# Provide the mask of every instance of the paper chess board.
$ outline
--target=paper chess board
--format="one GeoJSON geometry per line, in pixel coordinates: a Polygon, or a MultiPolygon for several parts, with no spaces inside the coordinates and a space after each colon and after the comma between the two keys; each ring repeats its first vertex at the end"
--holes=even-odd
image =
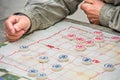
{"type": "MultiPolygon", "coordinates": [[[[120,38],[120,36],[115,35],[104,32],[100,31],[101,32],[102,32],[102,35],[98,35],[96,36],[94,32],[99,30],[93,29],[82,25],[74,24],[76,23],[65,22],[61,22],[45,30],[43,30],[37,31],[23,38],[16,42],[12,43],[7,42],[3,43],[2,44],[0,48],[0,68],[2,68],[6,69],[11,72],[20,76],[23,76],[27,78],[32,80],[36,80],[37,76],[34,77],[28,76],[28,72],[30,69],[34,69],[38,70],[38,73],[44,72],[45,73],[47,78],[44,80],[120,80],[120,75],[119,77],[120,69],[120,41],[115,41],[116,39],[114,38],[120,38]],[[39,58],[40,56],[44,56],[44,55],[48,57],[49,59],[50,60],[44,63],[40,63],[39,58]],[[63,55],[61,54],[67,55],[69,60],[64,62],[58,60],[60,55],[63,55]],[[109,71],[105,69],[105,64],[113,64],[114,70],[109,71]],[[91,60],[91,64],[83,64],[82,62],[84,57],[92,59],[91,60]],[[58,64],[61,65],[61,70],[57,71],[52,70],[54,64],[58,64]],[[94,43],[94,45],[90,46],[86,46],[86,41],[91,39],[94,43]],[[84,46],[84,50],[78,50],[76,49],[76,45],[80,45],[79,44],[84,46]],[[75,39],[80,38],[84,39],[83,42],[78,43],[75,39]],[[102,37],[103,41],[96,41],[96,37],[102,37]],[[75,36],[70,36],[70,35],[74,35],[75,36]]],[[[27,80],[25,79],[14,79],[15,80],[27,80]]],[[[0,77],[2,76],[0,73],[0,77]]],[[[13,80],[13,79],[9,79],[9,80],[13,80]]]]}

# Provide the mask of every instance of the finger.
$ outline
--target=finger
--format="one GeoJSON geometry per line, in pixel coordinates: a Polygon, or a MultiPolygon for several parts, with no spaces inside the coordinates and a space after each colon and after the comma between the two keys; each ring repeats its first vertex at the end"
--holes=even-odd
{"type": "Polygon", "coordinates": [[[91,5],[92,4],[84,3],[82,4],[81,4],[80,8],[87,14],[90,9],[91,5]]]}
{"type": "Polygon", "coordinates": [[[6,36],[9,42],[10,41],[15,41],[19,39],[21,36],[22,38],[22,36],[24,33],[23,29],[22,31],[21,31],[17,33],[15,33],[17,34],[13,36],[13,35],[6,34],[6,36]]]}
{"type": "Polygon", "coordinates": [[[13,35],[9,34],[7,35],[12,36],[16,37],[24,34],[25,32],[26,31],[22,30],[18,32],[17,31],[14,35],[12,34],[13,35]]]}
{"type": "Polygon", "coordinates": [[[91,23],[96,24],[97,24],[97,25],[101,23],[97,20],[95,20],[91,23]]]}
{"type": "Polygon", "coordinates": [[[11,42],[15,42],[15,41],[19,40],[19,38],[15,39],[12,38],[12,39],[7,38],[7,41],[11,42]]]}
{"type": "Polygon", "coordinates": [[[30,23],[29,19],[25,16],[19,16],[18,23],[15,24],[14,27],[16,31],[20,31],[23,30],[27,31],[28,27],[29,29],[30,24],[28,23],[30,23]]]}
{"type": "Polygon", "coordinates": [[[12,34],[16,33],[15,32],[15,30],[13,26],[16,21],[15,17],[14,16],[10,16],[5,22],[5,26],[7,31],[7,33],[12,34]]]}
{"type": "Polygon", "coordinates": [[[89,19],[90,23],[95,24],[100,24],[99,20],[95,19],[89,19]]]}
{"type": "Polygon", "coordinates": [[[16,41],[20,39],[18,38],[9,38],[9,36],[7,36],[7,41],[11,42],[15,42],[16,41]]]}
{"type": "Polygon", "coordinates": [[[90,15],[91,14],[87,15],[87,18],[91,20],[98,20],[99,22],[99,16],[93,15],[92,14],[90,15]]]}
{"type": "Polygon", "coordinates": [[[22,21],[19,21],[18,23],[14,25],[14,27],[17,32],[23,30],[24,30],[25,26],[23,25],[22,21]]]}

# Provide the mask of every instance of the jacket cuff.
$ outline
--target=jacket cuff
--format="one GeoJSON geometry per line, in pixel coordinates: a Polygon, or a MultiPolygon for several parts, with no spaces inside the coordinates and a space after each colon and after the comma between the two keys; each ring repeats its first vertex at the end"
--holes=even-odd
{"type": "MultiPolygon", "coordinates": [[[[35,16],[36,14],[30,10],[29,11],[25,10],[18,12],[17,13],[27,16],[30,20],[30,24],[31,22],[30,27],[26,34],[28,34],[32,32],[37,29],[38,24],[37,23],[37,19],[36,21],[35,16]],[[37,27],[32,27],[35,26],[37,27]]],[[[40,22],[39,21],[39,23],[40,23],[40,22]]]]}
{"type": "Polygon", "coordinates": [[[113,6],[109,4],[105,4],[102,8],[100,12],[100,24],[104,26],[109,26],[109,21],[111,20],[113,11],[114,11],[114,6],[113,6]]]}
{"type": "Polygon", "coordinates": [[[34,27],[31,26],[35,26],[34,17],[34,15],[27,11],[21,11],[20,13],[24,14],[26,16],[30,19],[30,27],[26,34],[28,34],[34,31],[35,30],[34,27]]]}

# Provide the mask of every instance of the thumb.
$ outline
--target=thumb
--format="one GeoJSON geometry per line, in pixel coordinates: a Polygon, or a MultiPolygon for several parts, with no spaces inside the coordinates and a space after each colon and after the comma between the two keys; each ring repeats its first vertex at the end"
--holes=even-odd
{"type": "Polygon", "coordinates": [[[14,28],[17,32],[23,30],[24,30],[25,26],[22,24],[25,24],[20,21],[18,22],[15,24],[14,24],[13,28],[14,26],[14,28]]]}
{"type": "Polygon", "coordinates": [[[30,26],[30,22],[29,18],[28,18],[25,16],[19,16],[19,18],[16,24],[14,24],[14,27],[16,31],[20,31],[23,30],[27,31],[27,30],[30,26]]]}

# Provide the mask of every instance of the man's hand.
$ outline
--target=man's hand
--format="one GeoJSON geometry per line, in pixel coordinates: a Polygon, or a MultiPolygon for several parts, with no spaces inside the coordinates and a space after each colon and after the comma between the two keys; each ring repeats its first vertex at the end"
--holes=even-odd
{"type": "MultiPolygon", "coordinates": [[[[100,15],[100,11],[103,6],[105,3],[103,1],[99,0],[84,0],[83,4],[81,4],[80,8],[81,6],[81,8],[86,14],[90,22],[94,24],[100,24],[99,15],[100,15]]],[[[104,15],[104,14],[103,13],[103,15],[104,15]]]]}
{"type": "Polygon", "coordinates": [[[23,34],[25,34],[27,30],[28,30],[30,26],[30,22],[29,18],[23,15],[13,15],[9,17],[8,18],[5,22],[6,32],[6,36],[8,40],[8,41],[12,42],[17,40],[23,36],[23,34]]]}

